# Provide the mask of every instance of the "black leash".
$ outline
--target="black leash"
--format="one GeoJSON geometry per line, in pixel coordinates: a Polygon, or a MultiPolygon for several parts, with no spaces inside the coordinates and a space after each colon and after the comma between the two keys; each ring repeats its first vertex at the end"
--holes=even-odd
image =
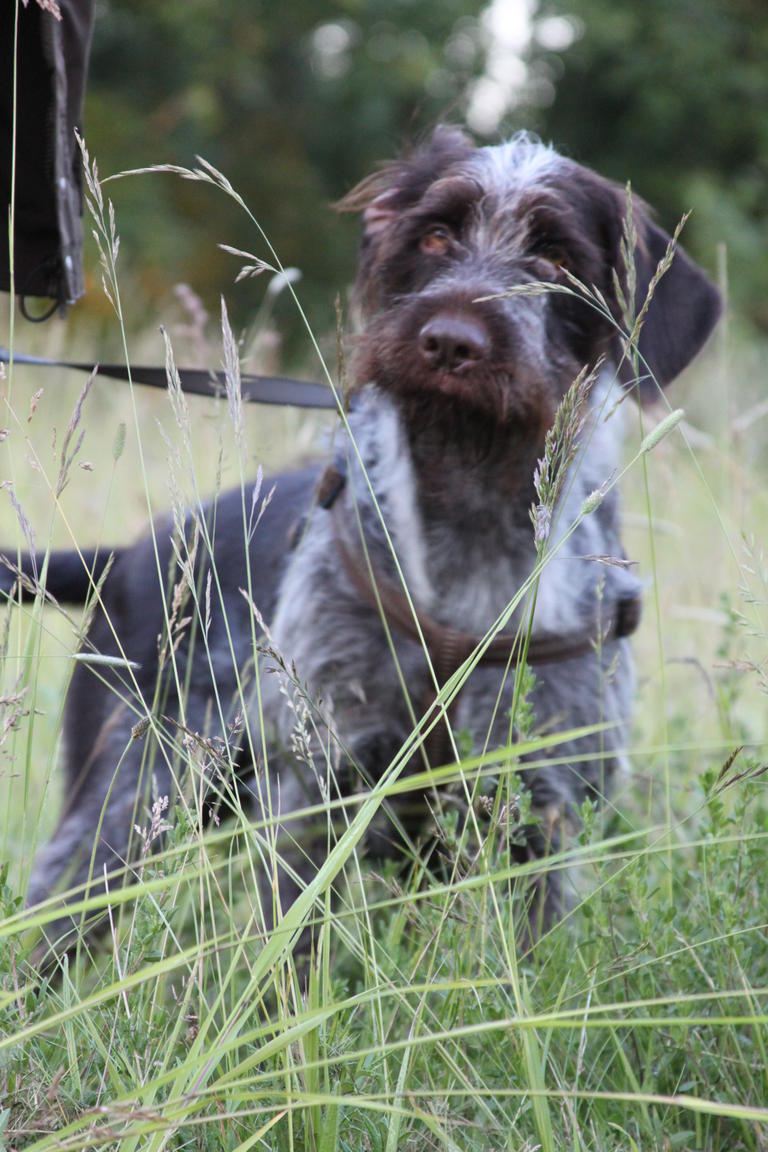
{"type": "MultiPolygon", "coordinates": [[[[326,385],[284,377],[243,374],[241,378],[242,400],[256,403],[304,408],[335,410],[337,406],[332,390],[326,385]]],[[[134,383],[163,389],[167,389],[167,377],[165,368],[150,366],[131,366],[130,373],[125,365],[118,364],[94,365],[82,362],[59,361],[46,358],[14,353],[13,365],[68,369],[89,373],[97,367],[98,375],[124,381],[131,379],[134,383]]],[[[178,370],[182,391],[189,394],[213,397],[225,395],[225,377],[223,372],[209,372],[203,369],[183,368],[178,370]]],[[[7,349],[0,346],[0,363],[11,363],[11,356],[7,349]]]]}

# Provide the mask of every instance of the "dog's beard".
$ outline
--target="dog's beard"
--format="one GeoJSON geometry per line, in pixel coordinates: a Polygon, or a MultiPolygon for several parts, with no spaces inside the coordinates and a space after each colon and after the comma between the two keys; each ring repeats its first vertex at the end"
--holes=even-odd
{"type": "Polygon", "coordinates": [[[535,359],[526,353],[526,332],[517,330],[504,308],[494,301],[481,301],[460,295],[436,293],[407,297],[372,316],[355,342],[353,353],[353,377],[361,386],[370,383],[410,409],[415,403],[422,412],[433,409],[429,419],[436,422],[479,418],[535,439],[542,428],[546,431],[553,421],[558,402],[580,367],[569,362],[553,364],[550,354],[545,368],[536,366],[535,359]],[[422,344],[431,322],[441,315],[465,315],[483,339],[475,357],[471,347],[463,361],[451,362],[451,355],[433,356],[422,344]]]}
{"type": "Polygon", "coordinates": [[[364,333],[357,341],[353,362],[354,378],[362,385],[371,383],[405,407],[406,411],[417,412],[430,423],[459,424],[465,419],[472,425],[489,423],[502,432],[512,430],[535,437],[552,424],[557,404],[557,383],[538,379],[519,365],[492,360],[479,365],[464,366],[454,371],[443,368],[431,368],[421,363],[414,340],[380,329],[364,333]]]}

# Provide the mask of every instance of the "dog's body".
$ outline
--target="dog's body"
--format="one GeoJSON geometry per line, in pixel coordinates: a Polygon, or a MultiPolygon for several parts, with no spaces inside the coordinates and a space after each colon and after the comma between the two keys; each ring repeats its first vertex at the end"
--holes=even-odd
{"type": "MultiPolygon", "coordinates": [[[[557,746],[558,762],[525,775],[535,810],[566,816],[589,795],[604,795],[624,755],[633,684],[627,640],[600,623],[638,594],[637,581],[621,561],[616,492],[606,485],[617,468],[620,442],[617,371],[622,357],[615,327],[595,304],[566,291],[561,266],[600,292],[617,321],[621,314],[614,283],[626,204],[621,190],[525,136],[495,148],[476,149],[457,131],[442,129],[423,150],[373,176],[348,197],[346,207],[363,211],[364,233],[359,284],[364,320],[352,370],[361,393],[350,420],[358,452],[348,452],[347,477],[330,508],[315,505],[318,468],[276,477],[273,497],[246,545],[239,491],[218,501],[214,535],[215,581],[206,607],[207,561],[198,561],[199,619],[190,663],[190,624],[158,680],[158,636],[165,632],[162,595],[150,538],[125,551],[109,573],[90,640],[96,651],[133,660],[141,701],[125,690],[126,672],[78,665],[66,704],[67,806],[52,841],[38,855],[29,891],[30,902],[131,859],[138,784],[152,772],[159,795],[174,793],[174,756],[148,752],[154,738],[131,739],[136,720],[151,711],[173,741],[182,730],[221,736],[262,809],[285,814],[322,801],[326,754],[344,779],[344,764],[355,763],[369,781],[380,778],[437,692],[429,660],[413,631],[383,624],[374,595],[361,591],[361,579],[399,587],[402,576],[418,615],[449,637],[458,629],[482,640],[532,574],[547,528],[535,539],[529,511],[537,499],[533,476],[559,403],[581,369],[605,358],[590,392],[580,447],[554,509],[537,590],[531,638],[584,633],[595,641],[536,666],[532,702],[537,728],[548,733],[605,723],[601,732],[557,746]],[[286,703],[286,667],[318,705],[310,747],[295,755],[296,710],[286,703]],[[254,647],[265,640],[258,614],[268,625],[271,656],[261,656],[254,676],[254,647]],[[581,516],[584,500],[600,488],[604,494],[591,515],[581,516]],[[554,290],[505,295],[509,290],[544,281],[554,290]],[[263,675],[276,653],[283,673],[263,675]],[[185,685],[183,710],[178,705],[176,684],[185,685]]],[[[666,384],[696,354],[719,315],[718,295],[700,271],[680,252],[658,286],[640,338],[640,352],[659,384],[666,384]]],[[[468,730],[477,749],[509,743],[515,666],[481,663],[471,673],[448,717],[454,732],[468,730]]],[[[638,310],[668,240],[636,202],[638,310]]],[[[523,619],[523,603],[502,626],[511,634],[523,619]]],[[[170,570],[171,544],[161,547],[159,572],[170,570]]],[[[295,892],[296,878],[281,885],[283,903],[295,892]]],[[[553,834],[551,823],[533,847],[540,851],[553,834]]],[[[618,376],[626,386],[634,380],[622,364],[618,376]]]]}

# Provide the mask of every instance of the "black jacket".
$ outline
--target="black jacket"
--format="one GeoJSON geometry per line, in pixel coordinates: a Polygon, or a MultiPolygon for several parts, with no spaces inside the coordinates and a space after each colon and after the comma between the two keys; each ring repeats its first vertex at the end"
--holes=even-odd
{"type": "Polygon", "coordinates": [[[82,266],[82,196],[80,155],[73,129],[80,130],[95,0],[57,0],[61,19],[35,1],[3,0],[0,4],[0,204],[3,218],[0,228],[0,290],[10,290],[10,261],[7,223],[12,184],[14,75],[16,80],[16,147],[14,265],[15,293],[20,297],[33,296],[47,297],[61,304],[72,302],[84,293],[82,266]],[[14,48],[18,5],[18,50],[14,69],[14,48]]]}

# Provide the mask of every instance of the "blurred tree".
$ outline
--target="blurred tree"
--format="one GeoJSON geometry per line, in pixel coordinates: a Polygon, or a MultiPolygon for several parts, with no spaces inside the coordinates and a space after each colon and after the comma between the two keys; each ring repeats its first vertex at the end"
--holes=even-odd
{"type": "MultiPolygon", "coordinates": [[[[340,0],[318,6],[316,0],[293,0],[288,4],[224,0],[112,0],[97,15],[86,115],[86,136],[103,174],[164,161],[191,166],[199,153],[223,172],[243,196],[285,264],[298,266],[305,275],[299,291],[313,323],[323,332],[333,327],[333,299],[351,278],[358,230],[351,222],[340,224],[329,207],[379,160],[395,154],[407,137],[456,107],[470,77],[482,69],[481,33],[475,18],[482,0],[340,0]]],[[[220,194],[170,176],[147,176],[110,186],[123,242],[121,258],[137,272],[148,308],[168,284],[187,279],[212,307],[225,287],[236,317],[243,320],[253,308],[253,284],[229,290],[239,264],[215,248],[220,240],[268,256],[252,225],[220,194]]],[[[285,308],[285,323],[299,329],[292,310],[285,308]]]]}
{"type": "MultiPolygon", "coordinates": [[[[333,329],[333,297],[351,278],[357,234],[354,222],[336,220],[330,206],[364,174],[441,117],[462,121],[493,138],[505,130],[531,126],[571,156],[633,187],[657,208],[661,222],[670,229],[687,207],[696,209],[684,235],[687,247],[713,271],[717,242],[728,245],[732,298],[756,323],[768,328],[768,3],[756,0],[648,0],[632,5],[604,0],[312,0],[279,4],[258,0],[99,0],[85,123],[88,143],[103,173],[161,162],[191,165],[199,153],[225,173],[247,202],[285,263],[303,270],[299,293],[317,332],[333,329]]],[[[188,280],[214,311],[224,289],[236,321],[245,322],[262,290],[251,281],[233,289],[238,263],[215,247],[221,241],[267,255],[251,224],[222,194],[169,176],[148,176],[110,186],[124,243],[120,257],[139,283],[131,305],[136,323],[157,317],[157,298],[177,281],[188,280]]],[[[295,338],[301,329],[292,308],[284,307],[280,327],[295,338]]],[[[303,337],[291,346],[305,351],[303,337]]]]}
{"type": "Polygon", "coordinates": [[[631,179],[634,188],[656,207],[661,222],[670,229],[686,209],[695,209],[685,231],[685,243],[705,265],[714,270],[716,243],[727,243],[732,298],[740,310],[764,330],[768,330],[768,5],[762,0],[648,0],[635,4],[618,4],[613,0],[541,0],[530,51],[531,67],[552,82],[544,88],[551,102],[536,108],[534,99],[525,109],[526,119],[573,157],[620,181],[631,179]],[[572,44],[555,52],[546,48],[548,20],[569,20],[572,44]]]}

